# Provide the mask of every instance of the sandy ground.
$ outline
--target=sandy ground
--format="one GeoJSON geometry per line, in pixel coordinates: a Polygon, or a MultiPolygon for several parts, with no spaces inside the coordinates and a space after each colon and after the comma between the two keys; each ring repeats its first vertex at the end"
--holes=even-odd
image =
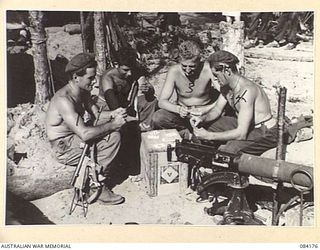
{"type": "MultiPolygon", "coordinates": [[[[34,199],[32,195],[26,198],[27,194],[23,193],[24,187],[18,187],[22,181],[17,176],[25,176],[25,179],[37,185],[48,178],[42,175],[64,176],[67,181],[73,171],[49,158],[47,143],[40,133],[31,129],[28,135],[15,132],[9,134],[19,152],[29,152],[29,158],[21,161],[18,165],[12,168],[16,171],[8,175],[8,189],[21,195],[28,200],[46,217],[55,224],[123,224],[127,223],[150,224],[210,225],[216,225],[221,218],[220,216],[210,216],[204,213],[204,207],[210,207],[210,202],[200,203],[195,202],[197,197],[196,193],[190,190],[180,194],[167,195],[150,198],[146,193],[146,187],[141,179],[134,176],[130,177],[121,184],[115,187],[114,191],[123,195],[126,199],[125,203],[115,206],[107,206],[99,202],[90,205],[86,219],[79,207],[69,216],[69,212],[73,191],[69,185],[57,187],[58,184],[51,184],[47,195],[43,195],[38,199],[34,199]]],[[[247,51],[251,56],[246,57],[245,65],[246,69],[246,76],[259,84],[263,86],[270,99],[273,113],[277,113],[277,101],[276,86],[283,86],[287,88],[287,94],[286,115],[290,118],[313,113],[314,91],[314,82],[313,78],[314,66],[312,59],[312,44],[308,42],[292,51],[286,51],[281,48],[275,49],[251,49],[247,51]],[[287,55],[291,53],[293,57],[308,58],[312,60],[297,61],[277,59],[277,56],[287,55]],[[273,56],[272,60],[267,59],[271,53],[273,56]]],[[[61,53],[69,59],[81,51],[81,45],[80,35],[70,35],[59,29],[49,33],[48,48],[50,58],[54,58],[57,53],[61,53]]],[[[303,164],[314,167],[314,140],[310,140],[303,142],[295,142],[287,147],[287,161],[303,164]]],[[[168,67],[165,67],[149,80],[154,86],[158,95],[165,78],[168,67]]],[[[297,225],[298,217],[298,211],[296,207],[284,214],[280,221],[289,225],[297,225]]],[[[265,220],[266,224],[270,224],[271,212],[266,209],[257,209],[256,216],[265,220]]],[[[305,208],[304,213],[308,215],[304,225],[313,225],[313,207],[305,208]]],[[[274,158],[276,150],[271,150],[265,153],[266,157],[274,158]]],[[[251,178],[251,184],[265,184],[251,178]]],[[[16,132],[21,126],[16,124],[16,132]]],[[[36,224],[37,218],[33,218],[36,224]]],[[[31,123],[35,123],[34,119],[31,123]]]]}

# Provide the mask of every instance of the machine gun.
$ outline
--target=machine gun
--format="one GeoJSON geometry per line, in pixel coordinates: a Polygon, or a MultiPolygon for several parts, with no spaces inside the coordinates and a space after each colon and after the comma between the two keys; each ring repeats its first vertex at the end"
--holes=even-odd
{"type": "Polygon", "coordinates": [[[244,191],[249,184],[248,175],[263,177],[286,183],[291,183],[293,187],[299,190],[303,193],[310,191],[313,187],[313,172],[311,167],[287,162],[282,160],[275,160],[247,154],[232,154],[221,151],[212,146],[196,143],[186,140],[182,140],[181,142],[177,141],[174,150],[169,144],[167,153],[168,161],[172,161],[172,151],[175,150],[178,161],[188,163],[191,171],[190,172],[191,188],[197,191],[201,198],[207,196],[209,187],[221,183],[225,184],[232,189],[232,197],[226,206],[219,206],[216,198],[212,207],[206,210],[208,214],[213,215],[220,214],[224,216],[221,224],[236,224],[259,225],[263,224],[261,221],[255,218],[252,211],[249,207],[244,191]],[[200,168],[208,168],[211,172],[208,174],[202,172],[200,168]]]}

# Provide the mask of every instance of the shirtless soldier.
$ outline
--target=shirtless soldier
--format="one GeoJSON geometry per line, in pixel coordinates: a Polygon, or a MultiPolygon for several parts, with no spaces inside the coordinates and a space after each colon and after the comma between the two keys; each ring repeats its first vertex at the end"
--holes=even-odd
{"type": "Polygon", "coordinates": [[[172,66],[169,70],[162,90],[159,99],[159,107],[162,108],[154,113],[152,119],[154,129],[164,129],[173,128],[178,130],[183,137],[187,129],[192,130],[189,119],[193,116],[205,115],[213,106],[212,90],[213,76],[208,63],[208,62],[200,62],[200,47],[195,41],[184,41],[179,47],[180,63],[172,66]],[[175,91],[177,95],[177,103],[170,102],[175,91]]]}
{"type": "Polygon", "coordinates": [[[115,110],[120,107],[126,108],[128,117],[126,125],[122,127],[120,131],[121,137],[121,147],[119,153],[119,157],[121,166],[124,166],[124,169],[119,168],[119,172],[124,179],[127,175],[134,175],[138,173],[140,169],[140,155],[139,151],[140,145],[140,132],[151,130],[151,117],[157,106],[157,100],[154,95],[154,89],[148,81],[146,76],[148,72],[146,70],[142,69],[137,60],[137,54],[135,50],[131,48],[123,47],[118,52],[118,67],[112,67],[105,71],[101,78],[99,85],[99,95],[96,102],[97,106],[106,106],[106,110],[115,110]],[[137,121],[131,121],[133,120],[132,116],[139,119],[137,121]]]}
{"type": "Polygon", "coordinates": [[[209,56],[208,60],[213,74],[218,80],[221,87],[221,93],[213,109],[207,114],[201,117],[202,121],[206,122],[214,121],[211,125],[205,128],[194,128],[194,134],[200,139],[212,140],[216,141],[227,142],[219,147],[219,149],[232,153],[242,152],[255,155],[260,155],[267,150],[277,146],[277,124],[276,120],[272,115],[269,100],[262,88],[238,73],[236,65],[239,61],[237,57],[226,51],[218,51],[209,56]],[[233,107],[238,117],[220,116],[223,109],[227,102],[233,107]]]}
{"type": "MultiPolygon", "coordinates": [[[[101,112],[98,125],[94,126],[85,124],[83,117],[85,110],[94,117],[96,118],[98,114],[98,108],[92,102],[90,96],[90,92],[95,81],[96,71],[96,63],[92,54],[80,53],[71,59],[67,65],[65,70],[70,79],[67,85],[56,92],[50,103],[46,117],[46,126],[48,138],[55,153],[57,160],[62,163],[73,166],[77,165],[83,149],[79,146],[83,142],[95,141],[97,150],[97,162],[102,168],[102,174],[109,178],[107,171],[110,171],[109,166],[117,154],[120,147],[120,136],[118,131],[125,122],[126,112],[122,109],[118,109],[112,112],[101,112]]],[[[123,197],[112,192],[105,185],[98,199],[107,204],[113,205],[121,203],[125,200],[123,197]]]]}
{"type": "MultiPolygon", "coordinates": [[[[137,60],[137,54],[135,50],[131,48],[123,47],[118,52],[118,67],[111,67],[102,75],[99,88],[99,94],[97,104],[99,106],[107,104],[108,110],[114,110],[120,107],[126,108],[130,105],[129,100],[132,93],[132,87],[136,80],[138,83],[138,88],[136,108],[138,112],[139,123],[142,130],[150,130],[151,115],[153,114],[157,105],[157,101],[154,95],[154,90],[151,84],[147,81],[146,77],[147,73],[146,70],[142,69],[137,60]]],[[[132,115],[129,111],[128,115],[132,115]]]]}

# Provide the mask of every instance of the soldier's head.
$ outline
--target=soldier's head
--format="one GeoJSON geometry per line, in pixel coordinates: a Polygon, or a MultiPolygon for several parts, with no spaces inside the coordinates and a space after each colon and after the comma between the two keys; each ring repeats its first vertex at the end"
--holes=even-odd
{"type": "Polygon", "coordinates": [[[214,76],[218,79],[219,83],[225,85],[226,83],[226,79],[232,75],[233,74],[238,72],[236,64],[239,63],[239,59],[233,54],[227,51],[221,50],[216,52],[215,52],[209,56],[207,60],[209,63],[212,72],[214,76]]]}
{"type": "Polygon", "coordinates": [[[124,47],[120,49],[119,50],[117,55],[118,69],[120,74],[125,78],[126,78],[132,75],[132,69],[137,66],[137,54],[135,50],[133,48],[129,47],[124,47]]]}
{"type": "Polygon", "coordinates": [[[186,40],[179,45],[179,50],[180,62],[183,72],[187,75],[185,76],[189,76],[193,74],[200,63],[200,47],[198,43],[194,41],[190,40],[186,40]]]}
{"type": "Polygon", "coordinates": [[[68,63],[66,66],[65,71],[68,75],[70,80],[71,80],[76,83],[79,87],[86,90],[91,91],[92,87],[95,83],[96,69],[97,64],[95,60],[94,55],[89,53],[80,53],[72,58],[68,63]]]}

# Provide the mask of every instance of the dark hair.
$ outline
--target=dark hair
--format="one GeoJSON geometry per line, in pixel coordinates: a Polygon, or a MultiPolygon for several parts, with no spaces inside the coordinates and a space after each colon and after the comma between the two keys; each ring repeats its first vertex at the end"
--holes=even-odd
{"type": "Polygon", "coordinates": [[[77,71],[73,71],[69,72],[68,76],[70,81],[71,79],[72,81],[73,75],[73,74],[77,74],[76,75],[81,77],[85,75],[87,72],[86,73],[87,68],[96,68],[97,64],[97,62],[95,61],[93,61],[89,63],[86,67],[81,69],[77,71]]]}
{"type": "Polygon", "coordinates": [[[120,48],[117,54],[117,59],[118,63],[120,66],[123,65],[130,67],[132,67],[136,66],[137,62],[137,55],[136,51],[132,48],[128,47],[122,47],[124,48],[120,48]]]}
{"type": "Polygon", "coordinates": [[[207,61],[209,62],[210,68],[214,67],[216,65],[221,63],[226,65],[230,68],[233,73],[238,72],[236,64],[239,63],[239,59],[233,54],[227,51],[222,50],[218,50],[220,51],[215,52],[208,57],[207,61]]]}

